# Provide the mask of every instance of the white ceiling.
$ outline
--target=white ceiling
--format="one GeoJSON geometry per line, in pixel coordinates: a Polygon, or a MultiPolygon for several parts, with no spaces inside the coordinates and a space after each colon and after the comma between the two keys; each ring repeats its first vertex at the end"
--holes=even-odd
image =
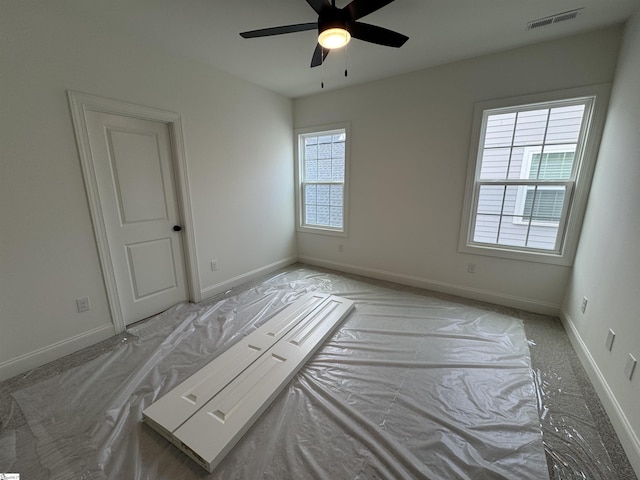
{"type": "MultiPolygon", "coordinates": [[[[112,28],[129,33],[140,40],[209,64],[289,97],[296,97],[321,92],[320,84],[324,79],[325,90],[339,88],[417,70],[436,65],[582,32],[624,21],[640,4],[640,0],[398,0],[360,20],[397,31],[411,37],[400,50],[353,40],[347,47],[348,78],[344,78],[345,54],[341,51],[332,51],[323,66],[311,69],[309,65],[316,43],[316,33],[312,31],[255,39],[242,39],[238,32],[268,27],[316,21],[317,16],[305,0],[119,0],[101,1],[69,0],[74,9],[112,28]],[[528,21],[582,7],[582,13],[576,19],[529,31],[525,28],[528,21]]],[[[343,8],[349,1],[337,0],[336,5],[343,8]]]]}

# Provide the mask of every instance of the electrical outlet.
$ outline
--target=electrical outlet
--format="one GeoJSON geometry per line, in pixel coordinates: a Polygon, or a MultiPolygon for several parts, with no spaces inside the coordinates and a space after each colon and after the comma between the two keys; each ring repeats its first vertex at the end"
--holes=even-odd
{"type": "Polygon", "coordinates": [[[624,373],[625,371],[625,376],[630,380],[632,379],[633,375],[637,362],[636,358],[631,354],[629,354],[629,357],[626,363],[624,373]]]}
{"type": "Polygon", "coordinates": [[[608,351],[611,351],[615,337],[615,333],[613,330],[609,329],[607,336],[605,345],[608,351]]]}
{"type": "Polygon", "coordinates": [[[586,312],[587,305],[588,303],[588,299],[587,297],[583,297],[581,305],[581,310],[583,314],[586,312]]]}
{"type": "Polygon", "coordinates": [[[217,260],[212,260],[210,264],[211,268],[211,271],[217,271],[218,269],[218,260],[216,259],[217,260]]]}
{"type": "Polygon", "coordinates": [[[87,311],[91,309],[91,305],[90,302],[89,297],[84,297],[76,299],[77,310],[79,313],[87,311]]]}
{"type": "Polygon", "coordinates": [[[470,274],[476,273],[476,264],[474,263],[468,263],[467,269],[468,273],[472,273],[470,274]]]}

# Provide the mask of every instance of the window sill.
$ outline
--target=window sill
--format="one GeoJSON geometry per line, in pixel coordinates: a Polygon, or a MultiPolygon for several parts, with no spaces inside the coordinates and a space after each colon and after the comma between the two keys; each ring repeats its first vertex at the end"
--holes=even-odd
{"type": "Polygon", "coordinates": [[[496,246],[469,244],[459,246],[458,251],[461,253],[494,257],[506,259],[548,264],[570,267],[573,263],[573,255],[566,252],[563,254],[552,252],[536,251],[538,250],[527,251],[511,249],[507,246],[496,246]]]}
{"type": "Polygon", "coordinates": [[[303,233],[308,233],[312,234],[332,236],[343,237],[348,237],[346,231],[342,230],[333,229],[320,227],[302,226],[297,226],[296,231],[303,233]]]}

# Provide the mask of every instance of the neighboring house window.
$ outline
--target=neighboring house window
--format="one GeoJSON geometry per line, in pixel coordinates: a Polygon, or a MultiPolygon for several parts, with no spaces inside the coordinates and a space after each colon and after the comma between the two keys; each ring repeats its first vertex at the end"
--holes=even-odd
{"type": "Polygon", "coordinates": [[[298,230],[325,234],[346,235],[346,199],[348,144],[348,125],[296,130],[298,144],[296,168],[297,181],[296,185],[298,230]]]}
{"type": "MultiPolygon", "coordinates": [[[[541,185],[536,188],[531,186],[519,187],[515,205],[516,216],[513,223],[520,224],[527,224],[531,222],[535,225],[558,228],[564,205],[565,193],[562,187],[541,185]]],[[[547,145],[544,154],[541,153],[541,147],[525,147],[520,178],[528,179],[551,180],[570,180],[575,158],[575,145],[547,145]]],[[[546,241],[542,247],[548,249],[554,248],[551,241],[546,241]]]]}
{"type": "Polygon", "coordinates": [[[550,93],[548,98],[537,96],[535,101],[523,103],[504,100],[494,107],[490,101],[477,107],[469,171],[468,188],[459,250],[466,252],[568,265],[572,262],[594,164],[602,123],[595,114],[604,112],[603,105],[604,89],[597,88],[588,95],[566,96],[550,93]]]}

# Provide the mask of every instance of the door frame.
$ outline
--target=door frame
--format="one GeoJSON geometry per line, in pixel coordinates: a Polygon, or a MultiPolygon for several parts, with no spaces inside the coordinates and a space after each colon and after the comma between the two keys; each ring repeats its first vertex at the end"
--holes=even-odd
{"type": "Polygon", "coordinates": [[[67,92],[89,206],[107,297],[113,324],[117,334],[126,330],[126,325],[117,288],[115,274],[108,244],[107,231],[104,219],[90,145],[85,113],[89,111],[112,114],[146,120],[161,122],[167,124],[170,134],[174,177],[180,222],[182,226],[183,240],[182,244],[189,300],[195,302],[201,300],[193,222],[182,122],[182,116],[178,113],[68,90],[67,92]]]}

